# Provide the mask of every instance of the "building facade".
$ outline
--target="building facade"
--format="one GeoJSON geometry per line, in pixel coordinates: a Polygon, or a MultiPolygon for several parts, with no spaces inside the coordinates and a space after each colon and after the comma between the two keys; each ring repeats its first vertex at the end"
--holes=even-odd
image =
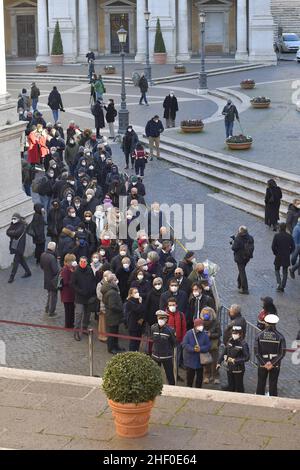
{"type": "MultiPolygon", "coordinates": [[[[127,52],[136,58],[137,63],[145,60],[146,38],[144,13],[147,0],[4,0],[6,55],[10,58],[36,58],[38,62],[48,61],[51,50],[52,39],[56,21],[59,21],[64,48],[65,62],[79,62],[83,60],[87,51],[91,49],[101,56],[119,54],[119,46],[117,32],[122,24],[128,31],[127,52]]],[[[226,54],[236,55],[236,59],[256,61],[274,61],[273,43],[275,18],[273,12],[282,12],[278,6],[293,0],[148,0],[148,8],[151,13],[150,26],[150,50],[152,56],[157,17],[160,21],[168,55],[168,62],[188,61],[191,56],[198,55],[201,47],[199,16],[200,11],[206,12],[206,52],[219,55],[226,54]]]]}

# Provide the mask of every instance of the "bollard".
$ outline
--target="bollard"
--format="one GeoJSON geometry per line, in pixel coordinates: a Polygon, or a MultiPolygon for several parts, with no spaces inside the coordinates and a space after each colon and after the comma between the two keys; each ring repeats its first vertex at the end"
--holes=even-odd
{"type": "Polygon", "coordinates": [[[92,378],[94,374],[93,373],[93,351],[94,353],[93,346],[93,329],[89,329],[88,332],[88,336],[89,354],[89,374],[92,378]]]}

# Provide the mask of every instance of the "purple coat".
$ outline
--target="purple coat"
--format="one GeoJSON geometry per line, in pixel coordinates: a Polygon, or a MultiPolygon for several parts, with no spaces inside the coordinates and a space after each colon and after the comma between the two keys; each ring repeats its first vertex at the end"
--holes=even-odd
{"type": "Polygon", "coordinates": [[[75,293],[73,289],[70,285],[70,283],[71,275],[73,271],[70,267],[66,266],[64,266],[61,271],[61,275],[63,280],[63,287],[61,291],[61,302],[64,303],[74,303],[75,297],[75,293]]]}

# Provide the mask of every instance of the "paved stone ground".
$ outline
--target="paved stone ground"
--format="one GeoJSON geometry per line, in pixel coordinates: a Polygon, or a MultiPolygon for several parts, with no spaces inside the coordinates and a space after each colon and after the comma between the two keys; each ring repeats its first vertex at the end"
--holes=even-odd
{"type": "Polygon", "coordinates": [[[189,389],[177,396],[165,389],[163,396],[157,398],[150,419],[149,434],[143,438],[130,440],[117,437],[112,416],[105,397],[100,388],[100,381],[68,383],[68,376],[60,380],[49,377],[48,382],[30,378],[24,375],[23,379],[0,377],[0,448],[23,450],[108,450],[159,450],[258,450],[285,449],[295,450],[300,448],[300,414],[299,407],[292,403],[270,403],[268,399],[259,400],[259,406],[247,405],[235,401],[233,394],[219,393],[217,396],[200,391],[191,398],[189,389]]]}

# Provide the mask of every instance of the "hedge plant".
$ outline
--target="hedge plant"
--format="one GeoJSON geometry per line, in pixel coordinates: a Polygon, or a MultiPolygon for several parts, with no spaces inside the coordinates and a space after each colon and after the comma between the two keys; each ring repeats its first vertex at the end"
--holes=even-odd
{"type": "Polygon", "coordinates": [[[53,39],[52,46],[52,50],[51,55],[63,55],[63,47],[61,35],[59,26],[59,22],[57,20],[56,24],[53,39]]]}
{"type": "Polygon", "coordinates": [[[102,388],[109,399],[122,404],[131,403],[142,403],[154,400],[156,396],[161,394],[163,386],[163,382],[160,368],[150,357],[145,354],[137,352],[129,352],[115,355],[106,366],[103,376],[103,383],[102,388]]]}
{"type": "Polygon", "coordinates": [[[166,53],[166,49],[162,33],[160,23],[159,17],[157,20],[156,29],[155,42],[154,49],[154,53],[166,53]]]}

